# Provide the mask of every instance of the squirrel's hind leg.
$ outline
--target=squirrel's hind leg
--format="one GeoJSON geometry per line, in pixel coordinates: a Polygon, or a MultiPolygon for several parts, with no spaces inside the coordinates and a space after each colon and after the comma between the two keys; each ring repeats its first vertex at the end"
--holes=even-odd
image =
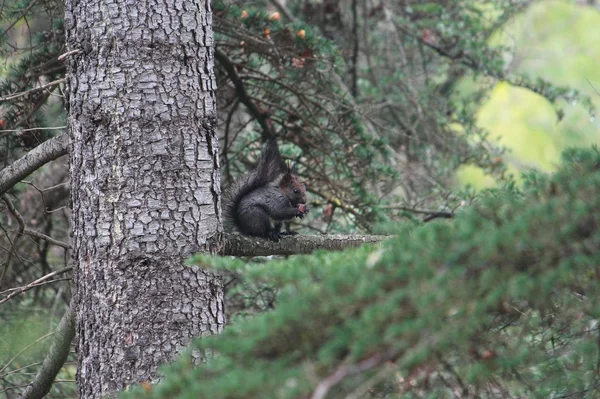
{"type": "Polygon", "coordinates": [[[281,231],[282,226],[282,222],[279,222],[275,223],[275,231],[276,229],[280,236],[290,236],[297,235],[298,233],[294,231],[289,230],[285,231],[281,231]]]}
{"type": "Polygon", "coordinates": [[[288,231],[280,232],[280,235],[285,236],[291,236],[298,235],[298,232],[289,230],[288,231]]]}
{"type": "Polygon", "coordinates": [[[278,243],[280,241],[281,237],[281,233],[275,228],[274,229],[268,230],[265,235],[266,238],[270,240],[278,243]]]}

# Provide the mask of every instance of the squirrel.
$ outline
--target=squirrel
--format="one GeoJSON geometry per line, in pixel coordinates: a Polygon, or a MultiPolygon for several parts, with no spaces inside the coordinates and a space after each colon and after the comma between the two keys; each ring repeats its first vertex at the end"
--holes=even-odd
{"type": "Polygon", "coordinates": [[[296,217],[302,218],[308,213],[306,187],[300,180],[296,173],[295,164],[290,167],[286,167],[282,160],[277,143],[273,138],[266,145],[258,165],[245,176],[234,183],[226,198],[225,205],[225,216],[228,221],[235,225],[242,234],[264,237],[278,243],[282,235],[294,235],[298,233],[291,231],[281,232],[282,221],[290,220],[296,217]]]}

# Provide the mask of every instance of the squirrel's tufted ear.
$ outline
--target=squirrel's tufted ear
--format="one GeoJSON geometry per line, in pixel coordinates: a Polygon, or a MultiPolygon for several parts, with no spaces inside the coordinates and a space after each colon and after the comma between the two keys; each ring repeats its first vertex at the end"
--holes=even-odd
{"type": "Polygon", "coordinates": [[[289,171],[283,175],[280,181],[280,187],[285,187],[291,185],[293,182],[293,177],[292,175],[289,171]]]}
{"type": "Polygon", "coordinates": [[[293,162],[290,167],[288,163],[288,173],[292,174],[296,174],[296,162],[293,162]]]}

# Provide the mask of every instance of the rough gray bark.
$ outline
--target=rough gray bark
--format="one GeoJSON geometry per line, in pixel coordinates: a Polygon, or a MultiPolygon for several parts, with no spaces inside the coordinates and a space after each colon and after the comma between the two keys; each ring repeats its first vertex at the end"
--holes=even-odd
{"type": "Polygon", "coordinates": [[[82,398],[110,397],[134,382],[157,380],[157,366],[174,358],[194,336],[219,333],[224,323],[222,283],[217,278],[196,268],[184,267],[184,260],[194,252],[219,252],[222,232],[217,138],[215,134],[215,89],[212,17],[209,0],[125,1],[67,0],[65,4],[65,22],[68,50],[83,50],[69,57],[70,102],[69,131],[71,139],[71,175],[73,218],[74,297],[76,313],[79,393],[82,398]]]}

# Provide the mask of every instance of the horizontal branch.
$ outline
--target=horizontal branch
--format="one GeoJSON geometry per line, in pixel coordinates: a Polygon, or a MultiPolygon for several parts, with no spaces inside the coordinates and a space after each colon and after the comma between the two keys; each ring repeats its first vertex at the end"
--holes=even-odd
{"type": "Polygon", "coordinates": [[[39,127],[20,129],[2,129],[0,130],[0,134],[9,133],[19,133],[35,131],[41,131],[60,130],[64,130],[68,127],[66,126],[58,126],[54,127],[39,127]]]}
{"type": "Polygon", "coordinates": [[[330,250],[342,250],[346,248],[355,247],[367,243],[377,243],[394,236],[386,235],[307,235],[285,236],[278,243],[262,238],[244,236],[239,234],[225,234],[225,245],[220,255],[239,256],[257,256],[280,255],[308,254],[319,249],[330,250]]]}
{"type": "Polygon", "coordinates": [[[447,219],[454,218],[455,214],[454,211],[437,211],[414,208],[400,205],[387,205],[380,208],[385,209],[399,210],[412,213],[426,215],[422,221],[427,222],[437,218],[443,218],[447,219]]]}
{"type": "Polygon", "coordinates": [[[2,97],[0,97],[0,102],[4,102],[12,100],[20,97],[25,96],[31,93],[41,91],[45,89],[53,87],[61,83],[66,82],[66,78],[62,78],[46,84],[41,86],[30,89],[29,90],[13,94],[8,96],[2,97]]]}
{"type": "Polygon", "coordinates": [[[47,163],[63,155],[67,154],[69,139],[67,134],[62,134],[42,143],[22,157],[15,161],[10,165],[0,171],[0,196],[5,193],[20,181],[47,163]]]}
{"type": "Polygon", "coordinates": [[[9,293],[6,297],[0,300],[0,305],[6,302],[12,298],[29,290],[44,283],[50,282],[50,279],[56,276],[72,271],[72,267],[67,267],[62,269],[49,273],[24,286],[9,289],[0,293],[0,294],[9,293]]]}

